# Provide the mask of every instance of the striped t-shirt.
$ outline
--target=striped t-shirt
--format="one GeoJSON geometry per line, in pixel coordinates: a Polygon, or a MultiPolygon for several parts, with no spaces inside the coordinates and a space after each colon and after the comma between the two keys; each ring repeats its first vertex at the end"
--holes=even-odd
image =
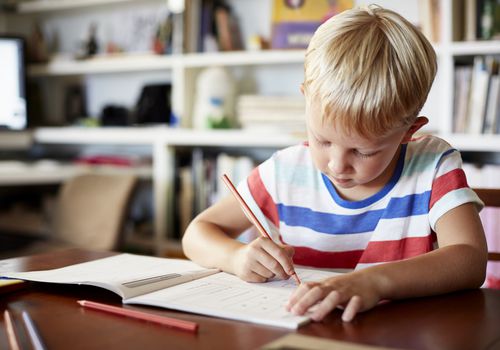
{"type": "Polygon", "coordinates": [[[239,184],[238,189],[258,218],[268,230],[275,241],[295,247],[294,263],[307,266],[342,269],[360,268],[376,264],[408,258],[434,250],[435,240],[434,228],[439,218],[448,211],[467,202],[474,202],[481,209],[482,203],[475,193],[469,188],[463,171],[460,153],[444,141],[434,136],[426,136],[410,142],[402,147],[397,166],[391,179],[379,192],[361,201],[348,201],[341,198],[328,178],[315,168],[307,144],[296,145],[277,152],[253,171],[246,180],[239,184]]]}

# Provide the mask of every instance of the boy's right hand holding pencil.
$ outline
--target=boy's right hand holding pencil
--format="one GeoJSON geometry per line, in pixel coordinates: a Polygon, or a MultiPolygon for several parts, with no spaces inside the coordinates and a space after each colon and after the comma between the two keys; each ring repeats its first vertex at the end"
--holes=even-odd
{"type": "Polygon", "coordinates": [[[221,178],[234,197],[238,202],[246,216],[257,229],[261,235],[261,239],[257,239],[247,246],[244,246],[239,249],[244,254],[236,254],[237,258],[233,269],[239,277],[246,281],[253,282],[263,282],[275,276],[282,279],[286,279],[292,276],[297,284],[300,285],[300,280],[294,270],[292,260],[294,249],[289,246],[278,245],[274,242],[269,234],[257,218],[226,174],[221,178]],[[241,274],[237,273],[241,270],[241,274]]]}
{"type": "Polygon", "coordinates": [[[248,282],[264,282],[272,278],[276,277],[280,279],[287,279],[295,274],[292,259],[295,250],[290,246],[277,244],[267,237],[260,237],[249,243],[240,247],[232,257],[232,262],[233,270],[238,277],[248,282]]]}

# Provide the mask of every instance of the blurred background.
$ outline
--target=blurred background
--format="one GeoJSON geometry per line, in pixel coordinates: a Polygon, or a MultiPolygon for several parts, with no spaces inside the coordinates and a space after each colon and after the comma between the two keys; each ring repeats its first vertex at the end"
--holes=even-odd
{"type": "MultiPolygon", "coordinates": [[[[325,20],[346,9],[373,2],[346,0],[31,0],[26,1],[4,0],[0,2],[0,256],[5,257],[53,249],[71,244],[86,248],[110,249],[163,256],[183,256],[179,241],[186,226],[195,215],[226,193],[219,174],[226,173],[237,183],[256,165],[278,149],[300,142],[304,139],[304,101],[299,89],[303,76],[303,60],[306,46],[315,29],[325,20]],[[114,176],[109,185],[101,184],[114,176]],[[94,247],[96,241],[108,243],[94,247]]],[[[423,132],[440,135],[462,152],[470,185],[474,187],[500,187],[500,85],[498,67],[500,52],[500,0],[382,0],[374,3],[396,11],[420,28],[433,44],[438,55],[439,71],[428,100],[421,113],[431,120],[423,132]]],[[[500,225],[498,211],[488,209],[482,212],[490,246],[500,250],[499,235],[493,231],[500,225]]],[[[499,267],[492,264],[489,268],[491,283],[499,283],[499,267]]]]}

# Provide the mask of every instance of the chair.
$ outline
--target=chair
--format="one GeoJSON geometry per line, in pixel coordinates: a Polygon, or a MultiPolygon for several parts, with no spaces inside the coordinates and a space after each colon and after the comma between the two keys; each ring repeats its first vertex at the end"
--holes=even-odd
{"type": "Polygon", "coordinates": [[[138,179],[131,175],[116,175],[86,174],[74,177],[63,183],[58,193],[54,216],[51,223],[51,237],[47,240],[35,243],[23,250],[24,255],[75,247],[93,250],[114,250],[118,248],[122,240],[124,225],[131,198],[138,179]]]}
{"type": "MultiPolygon", "coordinates": [[[[500,208],[500,189],[475,188],[473,189],[479,197],[484,203],[486,207],[496,207],[500,208]]],[[[494,252],[488,251],[488,261],[500,261],[500,252],[494,252]]]]}

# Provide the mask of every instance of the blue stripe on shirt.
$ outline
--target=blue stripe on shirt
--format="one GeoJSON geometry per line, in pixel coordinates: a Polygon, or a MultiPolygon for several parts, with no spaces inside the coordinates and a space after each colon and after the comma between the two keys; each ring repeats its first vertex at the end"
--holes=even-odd
{"type": "Polygon", "coordinates": [[[277,206],[280,221],[289,226],[294,226],[305,227],[315,231],[330,234],[350,234],[374,231],[380,219],[390,219],[427,214],[430,197],[430,190],[421,194],[414,194],[398,198],[392,198],[385,209],[372,210],[356,215],[339,215],[314,211],[308,208],[278,204],[277,206]]]}

